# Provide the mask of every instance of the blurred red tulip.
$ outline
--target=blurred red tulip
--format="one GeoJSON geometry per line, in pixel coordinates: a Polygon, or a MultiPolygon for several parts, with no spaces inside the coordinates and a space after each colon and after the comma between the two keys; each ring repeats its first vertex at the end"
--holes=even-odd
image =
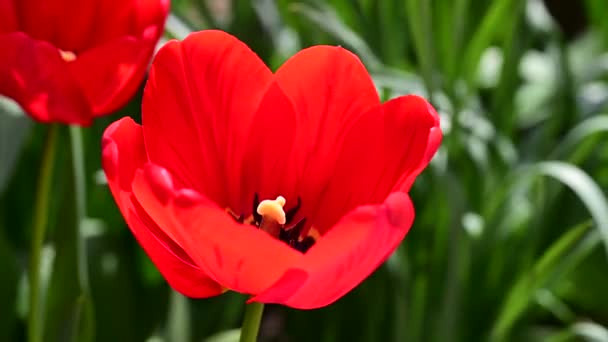
{"type": "Polygon", "coordinates": [[[35,119],[42,122],[57,122],[71,124],[88,125],[94,117],[110,113],[123,105],[132,97],[143,78],[156,44],[160,37],[169,8],[169,0],[61,0],[57,1],[43,0],[0,0],[0,12],[2,16],[0,23],[0,94],[13,98],[35,119]]]}
{"type": "Polygon", "coordinates": [[[110,188],[132,232],[172,287],[189,297],[210,297],[228,289],[252,295],[251,301],[282,304],[301,309],[318,308],[334,302],[362,281],[390,256],[409,230],[414,218],[414,209],[407,193],[416,176],[425,168],[442,141],[438,115],[428,102],[417,96],[403,96],[381,104],[372,80],[357,57],[341,47],[317,46],[300,51],[273,74],[247,46],[228,34],[217,31],[202,31],[191,35],[182,42],[171,41],[161,49],[153,63],[144,93],[142,126],[127,118],[117,121],[106,130],[103,140],[103,164],[110,188]]]}

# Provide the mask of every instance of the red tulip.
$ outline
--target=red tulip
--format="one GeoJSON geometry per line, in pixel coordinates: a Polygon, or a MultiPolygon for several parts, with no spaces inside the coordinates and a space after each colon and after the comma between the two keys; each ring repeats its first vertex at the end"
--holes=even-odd
{"type": "Polygon", "coordinates": [[[0,0],[0,12],[2,16],[0,23],[0,94],[13,98],[35,119],[41,122],[57,122],[71,124],[88,125],[94,117],[110,113],[122,106],[133,96],[143,78],[157,42],[162,33],[169,6],[169,0],[80,0],[76,1],[64,0],[57,1],[41,0],[0,0]]]}
{"type": "Polygon", "coordinates": [[[317,46],[300,51],[273,74],[254,53],[234,37],[220,31],[204,31],[192,34],[182,42],[171,41],[161,49],[153,63],[144,93],[142,126],[127,118],[115,122],[106,130],[103,140],[103,164],[110,188],[132,232],[172,287],[189,297],[207,297],[217,295],[228,289],[252,295],[251,301],[282,304],[303,309],[322,307],[335,301],[356,286],[389,257],[407,233],[414,219],[414,210],[407,193],[415,178],[426,166],[438,148],[442,136],[436,111],[423,99],[416,96],[403,96],[381,104],[370,77],[357,57],[341,47],[317,46]]]}

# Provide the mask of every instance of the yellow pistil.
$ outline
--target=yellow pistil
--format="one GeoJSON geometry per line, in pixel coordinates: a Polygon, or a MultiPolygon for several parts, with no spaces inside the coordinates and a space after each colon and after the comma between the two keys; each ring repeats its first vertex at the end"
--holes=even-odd
{"type": "Polygon", "coordinates": [[[312,238],[316,241],[320,238],[321,235],[319,231],[314,227],[310,227],[310,228],[307,235],[308,236],[312,238]]]}
{"type": "Polygon", "coordinates": [[[59,49],[60,54],[63,59],[67,62],[71,62],[75,60],[76,60],[77,57],[75,53],[70,51],[66,51],[59,49]]]}
{"type": "Polygon", "coordinates": [[[262,219],[260,223],[260,229],[270,234],[271,236],[278,237],[281,230],[286,222],[286,215],[283,208],[286,202],[285,197],[279,196],[274,200],[264,200],[260,202],[256,210],[258,214],[262,216],[262,219]]]}

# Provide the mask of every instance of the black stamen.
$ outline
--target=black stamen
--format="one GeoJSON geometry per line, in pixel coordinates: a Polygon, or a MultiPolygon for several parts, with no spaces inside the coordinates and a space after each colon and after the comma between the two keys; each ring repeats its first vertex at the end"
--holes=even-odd
{"type": "Polygon", "coordinates": [[[290,223],[293,219],[301,207],[302,202],[300,197],[298,197],[296,206],[287,211],[285,217],[286,215],[286,223],[290,223]]]}
{"type": "Polygon", "coordinates": [[[252,213],[254,220],[254,224],[259,227],[260,224],[262,219],[262,215],[260,215],[257,211],[257,207],[258,207],[260,203],[258,194],[256,192],[254,195],[253,204],[252,213]]]}
{"type": "Polygon", "coordinates": [[[284,241],[288,241],[291,234],[289,233],[291,232],[285,229],[281,229],[280,233],[279,234],[279,240],[284,241]]]}
{"type": "Polygon", "coordinates": [[[300,241],[296,241],[295,245],[291,245],[293,248],[303,253],[304,253],[311,247],[316,243],[315,239],[309,236],[300,241]]]}
{"type": "Polygon", "coordinates": [[[241,224],[243,224],[245,218],[243,214],[238,215],[231,210],[228,210],[228,212],[232,217],[235,221],[241,224]]]}
{"type": "Polygon", "coordinates": [[[306,219],[304,218],[303,218],[294,225],[285,228],[284,230],[286,233],[285,239],[281,239],[286,242],[287,242],[291,245],[292,240],[293,241],[297,241],[299,239],[301,232],[304,227],[306,223],[306,219]]]}
{"type": "MultiPolygon", "coordinates": [[[[301,234],[306,224],[306,218],[302,218],[294,224],[288,226],[284,225],[280,228],[278,239],[293,248],[303,253],[305,253],[308,249],[314,245],[316,241],[313,237],[309,236],[301,239],[301,234]]],[[[247,221],[259,229],[262,222],[262,216],[256,212],[260,202],[258,193],[254,193],[252,213],[253,221],[247,221]]],[[[297,199],[297,204],[285,213],[286,223],[287,225],[294,219],[302,204],[302,200],[299,196],[297,199]]],[[[243,224],[245,220],[245,216],[242,214],[237,216],[237,214],[229,210],[229,214],[239,223],[243,224]]]]}

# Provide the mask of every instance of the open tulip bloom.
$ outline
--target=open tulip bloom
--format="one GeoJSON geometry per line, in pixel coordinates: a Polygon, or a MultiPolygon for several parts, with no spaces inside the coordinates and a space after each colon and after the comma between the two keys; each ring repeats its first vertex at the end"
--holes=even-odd
{"type": "Polygon", "coordinates": [[[169,8],[169,0],[66,0],[60,1],[38,0],[0,0],[0,94],[10,97],[22,106],[27,113],[40,122],[55,122],[69,124],[88,125],[94,117],[111,113],[127,102],[133,95],[142,81],[156,44],[160,37],[169,8]]]}
{"type": "Polygon", "coordinates": [[[113,123],[103,136],[103,165],[111,191],[132,232],[171,286],[186,296],[200,298],[218,295],[227,290],[250,294],[252,302],[275,303],[303,309],[323,307],[337,300],[356,286],[388,258],[402,240],[413,223],[414,211],[408,192],[415,178],[427,165],[439,146],[442,136],[436,111],[423,98],[411,95],[396,98],[382,104],[369,74],[356,56],[341,47],[315,46],[298,52],[273,74],[247,46],[232,36],[219,31],[203,31],[189,35],[183,42],[171,41],[161,49],[154,60],[144,92],[141,125],[126,117],[113,123]]]}

